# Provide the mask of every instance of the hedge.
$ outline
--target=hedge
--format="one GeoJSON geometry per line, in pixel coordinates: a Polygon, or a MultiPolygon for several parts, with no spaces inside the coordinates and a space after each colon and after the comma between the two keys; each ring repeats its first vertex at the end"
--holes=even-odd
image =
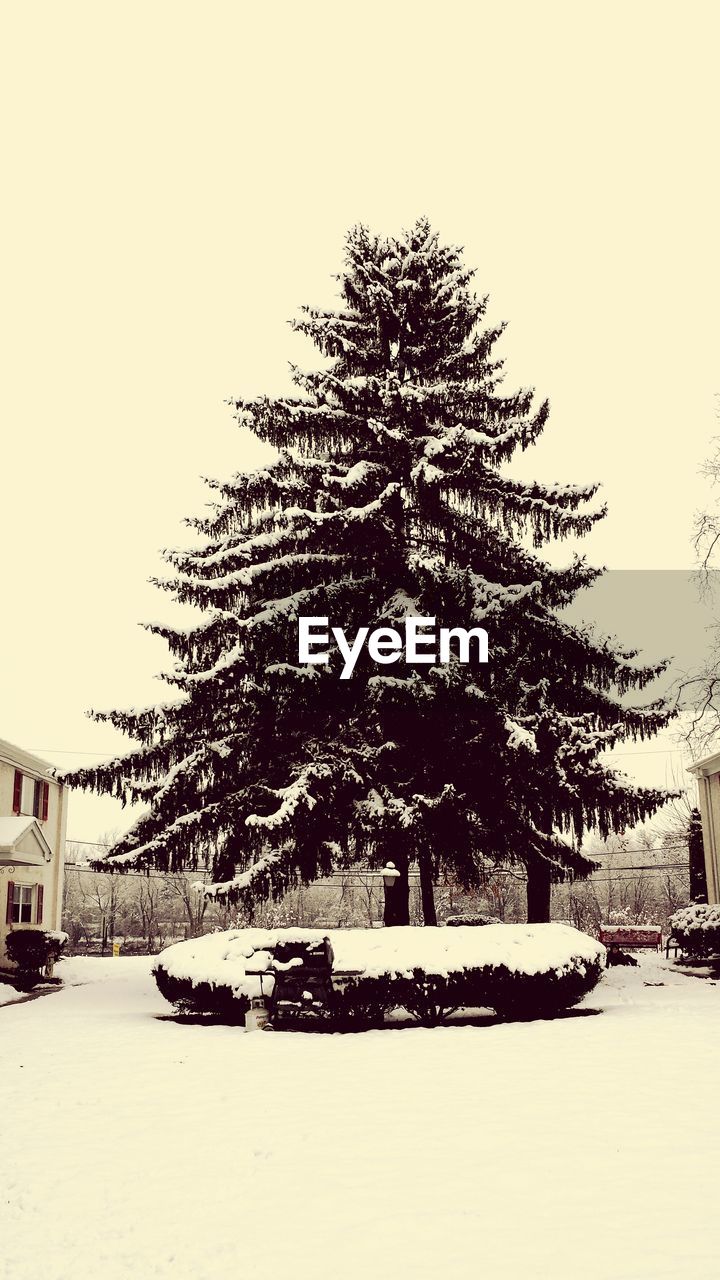
{"type": "Polygon", "coordinates": [[[550,1017],[577,1003],[600,980],[606,952],[599,942],[566,925],[525,926],[494,924],[481,928],[395,928],[379,930],[235,930],[173,945],[159,955],[153,971],[161,994],[182,1014],[207,1015],[230,1022],[242,1022],[253,995],[272,995],[276,978],[283,982],[284,1012],[295,1014],[298,1025],[324,1025],[332,1029],[381,1026],[389,1012],[402,1009],[426,1025],[435,1025],[460,1008],[487,1008],[506,1018],[550,1017]],[[332,971],[326,971],[325,994],[311,955],[324,940],[332,958],[332,971]],[[278,957],[290,954],[296,957],[284,963],[278,957]]]}

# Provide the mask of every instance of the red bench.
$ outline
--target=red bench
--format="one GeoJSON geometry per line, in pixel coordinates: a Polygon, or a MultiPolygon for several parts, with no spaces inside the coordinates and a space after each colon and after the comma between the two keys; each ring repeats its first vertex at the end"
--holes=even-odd
{"type": "Polygon", "coordinates": [[[645,949],[662,950],[662,930],[660,926],[654,925],[608,925],[602,924],[599,931],[599,941],[609,949],[623,949],[632,950],[645,949]]]}

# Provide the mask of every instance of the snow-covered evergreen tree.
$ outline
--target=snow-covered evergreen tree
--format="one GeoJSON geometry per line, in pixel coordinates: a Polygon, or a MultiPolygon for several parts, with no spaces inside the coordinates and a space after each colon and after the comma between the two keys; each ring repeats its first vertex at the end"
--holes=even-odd
{"type": "Polygon", "coordinates": [[[621,695],[644,687],[661,669],[565,620],[558,611],[599,573],[577,557],[564,569],[551,568],[536,552],[547,540],[585,533],[604,512],[586,509],[598,486],[527,484],[508,476],[504,463],[536,440],[548,417],[548,403],[535,406],[532,391],[504,394],[496,345],[502,330],[483,326],[486,301],[475,296],[459,249],[442,246],[425,220],[397,239],[381,239],[360,226],[349,234],[338,310],[305,310],[295,327],[312,339],[324,359],[311,373],[293,369],[296,397],[237,402],[238,419],[280,452],[268,467],[213,485],[210,517],[189,521],[203,538],[194,550],[166,552],[173,576],[159,585],[203,611],[201,621],[187,630],[154,626],[177,660],[167,679],[180,698],[142,711],[94,713],[126,732],[136,745],[125,757],[65,776],[67,782],[146,804],[142,815],[108,855],[113,867],[211,868],[216,895],[248,905],[348,863],[393,860],[401,872],[406,917],[408,867],[420,867],[426,921],[434,922],[432,883],[446,865],[471,887],[489,862],[510,862],[527,867],[529,917],[547,918],[551,882],[585,874],[593,867],[578,849],[588,826],[607,834],[653,814],[666,794],[634,786],[600,761],[600,753],[625,738],[652,734],[669,719],[663,703],[628,708],[621,695]],[[363,654],[350,680],[339,680],[339,659],[322,666],[298,663],[297,618],[325,616],[351,634],[360,626],[399,625],[407,615],[432,616],[439,626],[485,626],[490,636],[490,663],[376,666],[363,654]]]}

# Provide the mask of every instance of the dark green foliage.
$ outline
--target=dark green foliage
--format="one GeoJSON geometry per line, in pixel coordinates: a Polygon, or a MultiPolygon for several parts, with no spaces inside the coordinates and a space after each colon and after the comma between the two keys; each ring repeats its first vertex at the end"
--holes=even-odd
{"type": "Polygon", "coordinates": [[[17,965],[17,984],[21,989],[30,990],[40,981],[47,967],[55,963],[61,956],[66,940],[65,935],[34,928],[13,928],[6,937],[5,944],[8,958],[17,965]]]}
{"type": "Polygon", "coordinates": [[[599,981],[603,970],[600,962],[585,962],[581,965],[569,966],[560,973],[553,970],[530,975],[516,973],[500,968],[494,971],[492,977],[492,1006],[501,1017],[511,1019],[544,1018],[553,1017],[577,1004],[599,981]]]}
{"type": "Polygon", "coordinates": [[[385,976],[352,980],[336,998],[334,1018],[340,1026],[354,1018],[361,1022],[365,1013],[377,1024],[382,1021],[382,1015],[396,1009],[404,1009],[424,1025],[436,1025],[460,1008],[491,1008],[502,1017],[515,1019],[554,1016],[579,1002],[598,982],[603,970],[600,962],[569,965],[560,974],[553,970],[530,975],[512,972],[502,966],[486,966],[446,978],[415,969],[412,976],[385,976]]]}
{"type": "Polygon", "coordinates": [[[529,389],[505,390],[497,344],[503,326],[486,326],[486,299],[474,295],[460,249],[443,245],[424,219],[408,232],[385,240],[360,227],[350,232],[337,310],[307,310],[295,327],[315,343],[322,366],[309,372],[293,369],[296,395],[236,401],[238,421],[281,452],[262,470],[210,484],[214,501],[209,515],[189,522],[204,539],[199,547],[165,553],[173,573],[158,585],[203,612],[189,630],[152,626],[167,641],[175,666],[165,678],[180,700],[140,710],[97,713],[136,743],[127,757],[65,775],[65,781],[147,806],[109,855],[113,867],[210,868],[218,897],[247,906],[348,863],[393,861],[401,873],[407,919],[407,869],[418,862],[426,891],[442,868],[450,867],[463,887],[477,888],[488,862],[518,862],[555,881],[585,875],[593,866],[578,850],[588,826],[604,835],[650,816],[667,796],[659,790],[631,786],[599,757],[627,737],[651,735],[670,718],[665,704],[628,707],[622,695],[645,687],[663,666],[643,667],[635,654],[566,621],[557,612],[599,575],[580,558],[554,569],[536,553],[548,540],[586,533],[604,512],[587,508],[598,486],[528,483],[509,477],[503,464],[537,440],[550,411],[529,389]],[[484,627],[490,635],[490,663],[375,666],[364,654],[350,680],[340,681],[337,657],[326,668],[297,664],[297,617],[324,616],[352,637],[360,626],[401,625],[408,614],[435,618],[437,627],[484,627]]]}
{"type": "Polygon", "coordinates": [[[396,1007],[390,981],[386,978],[368,978],[358,977],[350,980],[341,987],[335,987],[331,1016],[332,1025],[337,1029],[349,1031],[370,1029],[382,1027],[386,1014],[396,1007]]]}
{"type": "Polygon", "coordinates": [[[189,978],[180,978],[168,974],[161,964],[156,964],[152,971],[160,992],[167,1001],[174,1005],[178,1013],[184,1015],[210,1015],[217,1020],[232,1024],[243,1022],[245,1014],[250,1007],[250,1000],[244,995],[233,990],[230,986],[208,982],[193,983],[189,978]]]}

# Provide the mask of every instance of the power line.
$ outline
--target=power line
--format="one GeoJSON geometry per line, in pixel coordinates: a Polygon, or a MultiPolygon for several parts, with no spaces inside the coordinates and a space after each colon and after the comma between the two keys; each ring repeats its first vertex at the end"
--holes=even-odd
{"type": "Polygon", "coordinates": [[[39,754],[58,755],[64,754],[92,756],[114,759],[117,753],[112,751],[104,752],[97,752],[74,750],[47,748],[40,748],[30,747],[26,749],[30,752],[39,754]]]}
{"type": "Polygon", "coordinates": [[[681,843],[663,845],[659,848],[653,849],[652,847],[644,846],[629,847],[620,849],[606,849],[595,851],[586,851],[584,856],[588,857],[592,860],[596,860],[611,856],[624,856],[625,854],[638,853],[650,854],[654,851],[659,853],[676,852],[683,850],[687,851],[687,843],[679,842],[681,843]]]}
{"type": "MultiPolygon", "coordinates": [[[[93,874],[111,874],[120,877],[137,877],[145,879],[151,878],[165,880],[168,876],[176,874],[201,878],[210,874],[206,869],[201,869],[170,872],[121,871],[112,867],[104,868],[94,868],[87,864],[65,863],[66,869],[93,874]]],[[[644,864],[618,868],[616,874],[605,877],[593,874],[581,880],[564,882],[568,884],[603,883],[615,882],[634,878],[626,873],[647,871],[656,872],[667,870],[689,870],[689,864],[685,862],[672,863],[644,864]]],[[[307,884],[295,886],[297,888],[325,887],[330,882],[334,884],[350,879],[355,879],[365,886],[369,883],[377,883],[382,874],[380,870],[369,870],[365,872],[334,872],[307,884]]],[[[489,874],[488,879],[501,875],[510,876],[521,881],[525,881],[525,876],[509,868],[499,868],[489,874]]],[[[419,883],[419,872],[408,872],[408,880],[419,883]]]]}
{"type": "Polygon", "coordinates": [[[66,842],[67,844],[76,845],[84,845],[96,848],[103,848],[105,847],[102,842],[97,840],[91,841],[84,840],[67,837],[66,842]]]}
{"type": "MultiPolygon", "coordinates": [[[[28,751],[40,754],[44,753],[55,755],[76,755],[93,756],[100,758],[114,759],[117,755],[117,749],[104,751],[104,752],[80,750],[27,747],[28,751]]],[[[612,748],[608,748],[601,754],[608,754],[613,753],[615,757],[626,756],[675,755],[685,756],[685,752],[678,748],[670,748],[632,751],[616,751],[612,748]]]]}
{"type": "MultiPolygon", "coordinates": [[[[91,874],[112,874],[122,878],[133,877],[163,879],[173,875],[201,878],[211,873],[206,869],[160,872],[120,870],[109,865],[106,869],[93,867],[88,864],[65,862],[65,869],[74,870],[91,874]]],[[[367,886],[369,878],[376,883],[382,875],[381,870],[369,869],[365,872],[334,872],[306,884],[299,884],[294,888],[305,888],[322,887],[330,881],[340,882],[344,879],[355,878],[367,886]]],[[[408,871],[408,880],[419,884],[420,875],[419,871],[408,871]]],[[[515,874],[508,871],[507,874],[515,874]]]]}
{"type": "MultiPolygon", "coordinates": [[[[629,846],[622,849],[605,849],[597,851],[588,851],[583,855],[593,860],[602,858],[606,856],[619,856],[631,853],[649,853],[653,850],[645,846],[629,846]]],[[[70,845],[81,845],[96,848],[106,848],[104,844],[98,840],[91,841],[67,837],[66,843],[70,845]]],[[[657,851],[662,853],[686,850],[687,846],[683,841],[676,844],[666,844],[657,851]]]]}
{"type": "Polygon", "coordinates": [[[65,869],[92,874],[110,874],[122,878],[136,878],[165,880],[170,875],[179,874],[201,878],[209,873],[201,870],[180,872],[176,873],[170,872],[119,871],[115,868],[109,867],[105,870],[101,868],[95,868],[87,864],[65,862],[65,869]]]}

